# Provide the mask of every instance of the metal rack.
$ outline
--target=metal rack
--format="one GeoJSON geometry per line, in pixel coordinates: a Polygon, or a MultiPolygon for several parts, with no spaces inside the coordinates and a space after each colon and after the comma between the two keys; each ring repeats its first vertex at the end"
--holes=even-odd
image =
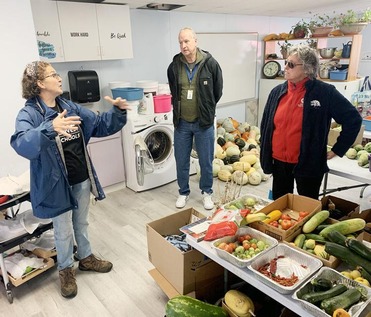
{"type": "MultiPolygon", "coordinates": [[[[4,261],[4,253],[9,250],[35,237],[39,236],[46,231],[53,228],[52,221],[50,223],[39,226],[32,234],[27,233],[6,241],[0,244],[0,267],[8,301],[11,303],[13,302],[13,296],[11,288],[11,283],[8,276],[4,261]]],[[[11,216],[5,216],[11,219],[15,218],[19,210],[14,211],[14,207],[26,201],[30,201],[30,194],[31,193],[27,192],[20,195],[18,195],[0,205],[0,210],[2,210],[10,208],[11,216]]]]}

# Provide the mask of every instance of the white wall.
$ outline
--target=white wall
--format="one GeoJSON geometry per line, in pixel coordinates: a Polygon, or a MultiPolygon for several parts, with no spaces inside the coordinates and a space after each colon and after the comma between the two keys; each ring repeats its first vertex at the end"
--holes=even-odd
{"type": "MultiPolygon", "coordinates": [[[[196,32],[259,32],[259,40],[268,33],[275,32],[289,32],[291,28],[300,18],[279,18],[255,16],[257,17],[235,15],[174,12],[155,12],[144,10],[131,10],[131,22],[132,26],[134,58],[125,60],[63,63],[54,63],[54,67],[62,76],[64,90],[69,90],[67,75],[68,70],[87,69],[93,69],[97,71],[100,82],[102,96],[109,94],[108,82],[121,80],[130,81],[133,85],[138,80],[150,79],[163,83],[167,82],[166,71],[172,58],[179,50],[177,36],[180,28],[187,26],[193,27],[196,32]]],[[[17,155],[9,144],[9,139],[14,130],[14,120],[20,108],[24,105],[24,101],[21,97],[20,81],[24,67],[28,62],[38,59],[32,16],[29,0],[0,0],[0,26],[1,46],[0,57],[3,74],[1,90],[2,94],[2,114],[0,118],[1,134],[0,146],[1,152],[0,177],[10,174],[18,176],[28,168],[28,162],[17,155]]],[[[109,106],[101,101],[87,106],[94,110],[104,111],[109,106]]],[[[258,51],[257,74],[257,81],[259,80],[262,61],[261,55],[262,49],[260,41],[258,51]]],[[[363,44],[371,45],[371,25],[364,32],[363,44]]],[[[365,68],[368,74],[371,74],[371,62],[367,62],[369,67],[365,68]]],[[[238,108],[245,108],[245,104],[233,105],[238,108]]],[[[370,45],[366,50],[371,51],[370,45]]]]}

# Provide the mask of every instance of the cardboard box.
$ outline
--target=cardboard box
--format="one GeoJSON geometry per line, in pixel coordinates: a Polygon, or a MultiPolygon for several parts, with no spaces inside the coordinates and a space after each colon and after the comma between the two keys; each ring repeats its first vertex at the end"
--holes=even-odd
{"type": "Polygon", "coordinates": [[[191,222],[196,218],[202,218],[206,216],[191,208],[173,214],[163,218],[159,219],[147,224],[146,228],[147,232],[148,258],[155,267],[170,283],[180,294],[186,294],[195,290],[196,278],[196,268],[197,268],[211,261],[211,260],[197,250],[193,249],[187,252],[183,252],[167,241],[164,237],[170,235],[177,235],[181,234],[179,228],[191,222]]]}
{"type": "MultiPolygon", "coordinates": [[[[333,122],[332,121],[331,126],[328,136],[328,145],[332,147],[335,144],[340,132],[339,130],[335,130],[335,128],[339,127],[340,125],[335,122],[333,122]]],[[[357,144],[362,144],[363,136],[365,128],[365,127],[366,126],[362,125],[356,139],[353,144],[353,146],[357,144]]]]}
{"type": "Polygon", "coordinates": [[[314,214],[321,210],[322,206],[320,201],[310,198],[303,196],[292,194],[286,194],[268,205],[259,211],[267,214],[273,210],[278,209],[283,213],[287,212],[297,214],[301,211],[305,211],[309,213],[303,220],[297,223],[293,226],[287,230],[280,229],[268,224],[261,222],[255,222],[250,224],[250,226],[258,230],[275,238],[279,241],[284,241],[282,240],[290,241],[294,239],[301,231],[301,229],[305,222],[314,214]]]}
{"type": "MultiPolygon", "coordinates": [[[[215,302],[224,295],[224,268],[215,262],[211,261],[195,269],[195,288],[192,292],[185,294],[188,296],[209,302],[215,302]]],[[[163,291],[167,295],[169,299],[179,295],[181,295],[168,280],[156,269],[151,269],[149,273],[163,291]]]]}
{"type": "Polygon", "coordinates": [[[345,216],[341,217],[337,217],[336,213],[331,214],[331,210],[330,213],[330,217],[334,219],[341,220],[343,220],[351,218],[362,218],[366,216],[366,213],[362,214],[364,215],[359,214],[360,207],[359,204],[337,197],[329,195],[330,196],[324,196],[321,200],[322,205],[322,209],[327,210],[329,210],[328,205],[330,200],[335,204],[335,208],[343,212],[345,216]]]}

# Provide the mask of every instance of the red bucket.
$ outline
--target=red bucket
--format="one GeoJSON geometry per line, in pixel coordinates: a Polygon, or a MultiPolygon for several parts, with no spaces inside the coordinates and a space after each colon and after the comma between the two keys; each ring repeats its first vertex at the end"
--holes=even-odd
{"type": "Polygon", "coordinates": [[[154,112],[157,113],[163,113],[170,112],[171,110],[171,95],[167,94],[162,94],[164,95],[159,95],[153,96],[154,104],[154,112]]]}

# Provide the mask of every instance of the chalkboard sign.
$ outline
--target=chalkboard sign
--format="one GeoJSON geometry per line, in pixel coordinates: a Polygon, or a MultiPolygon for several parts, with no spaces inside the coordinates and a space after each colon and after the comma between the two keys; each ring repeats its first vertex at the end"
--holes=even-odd
{"type": "Polygon", "coordinates": [[[224,84],[222,97],[218,104],[224,104],[252,98],[255,98],[256,88],[256,77],[257,57],[258,33],[197,33],[198,43],[198,47],[202,49],[210,52],[213,57],[217,60],[221,67],[223,72],[223,80],[224,84]]]}

